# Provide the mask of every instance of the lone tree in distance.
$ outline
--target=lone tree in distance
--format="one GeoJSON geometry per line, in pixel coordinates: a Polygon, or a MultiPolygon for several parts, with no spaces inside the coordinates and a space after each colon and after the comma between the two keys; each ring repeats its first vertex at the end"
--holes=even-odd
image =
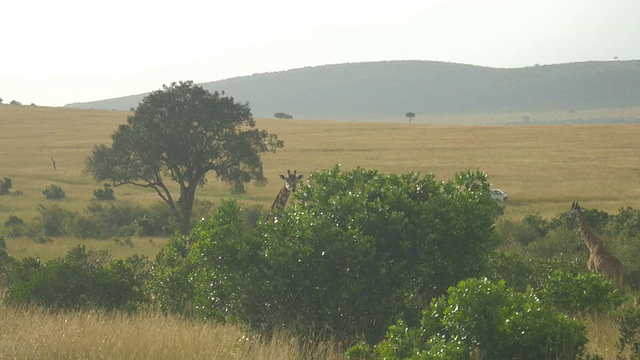
{"type": "Polygon", "coordinates": [[[407,112],[405,116],[409,119],[409,123],[411,124],[412,119],[415,118],[415,113],[411,112],[407,112]]]}
{"type": "Polygon", "coordinates": [[[248,104],[235,103],[233,99],[217,92],[211,93],[190,81],[171,84],[147,95],[127,120],[127,124],[120,125],[112,135],[113,144],[109,147],[103,144],[94,146],[91,155],[86,160],[85,169],[97,182],[110,181],[116,186],[128,184],[153,189],[170,208],[184,234],[190,232],[192,211],[197,187],[206,184],[206,174],[212,170],[223,182],[232,184],[236,190],[244,190],[244,185],[252,181],[262,186],[266,183],[259,154],[269,151],[274,152],[285,145],[276,135],[257,129],[248,104]],[[176,182],[179,188],[179,194],[173,194],[168,182],[176,182]]]}

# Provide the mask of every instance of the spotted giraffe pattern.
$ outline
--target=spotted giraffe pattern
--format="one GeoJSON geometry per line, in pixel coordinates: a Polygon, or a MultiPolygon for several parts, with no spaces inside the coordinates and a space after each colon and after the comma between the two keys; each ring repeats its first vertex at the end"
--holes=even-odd
{"type": "Polygon", "coordinates": [[[589,250],[590,254],[587,264],[588,269],[594,272],[600,273],[605,275],[612,279],[617,285],[621,285],[623,281],[623,266],[619,259],[606,250],[603,241],[591,232],[586,221],[583,211],[578,202],[574,202],[571,209],[571,213],[577,217],[579,221],[579,227],[581,236],[585,244],[589,250]]]}
{"type": "Polygon", "coordinates": [[[292,192],[294,192],[297,187],[297,184],[300,179],[302,179],[303,175],[297,175],[297,170],[294,170],[293,174],[287,169],[287,176],[281,174],[280,178],[286,182],[275,199],[271,207],[271,211],[267,215],[265,220],[269,220],[271,216],[274,211],[282,211],[285,207],[292,192]]]}

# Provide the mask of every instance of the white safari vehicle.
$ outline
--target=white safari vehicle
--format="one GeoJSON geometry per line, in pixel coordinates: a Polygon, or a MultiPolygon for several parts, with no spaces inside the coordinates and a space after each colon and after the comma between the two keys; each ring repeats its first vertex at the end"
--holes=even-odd
{"type": "Polygon", "coordinates": [[[506,193],[499,189],[492,189],[490,190],[491,194],[491,197],[497,200],[504,202],[508,201],[508,197],[506,193]]]}

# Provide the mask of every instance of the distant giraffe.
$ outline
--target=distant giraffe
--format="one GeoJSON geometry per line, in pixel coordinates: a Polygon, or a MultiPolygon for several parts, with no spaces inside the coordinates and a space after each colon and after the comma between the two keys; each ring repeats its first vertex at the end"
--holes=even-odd
{"type": "Polygon", "coordinates": [[[571,210],[571,214],[577,216],[579,223],[580,233],[586,246],[589,250],[590,256],[587,262],[587,266],[589,270],[603,274],[609,277],[618,285],[622,285],[623,279],[623,267],[619,259],[606,250],[603,241],[592,233],[589,228],[582,210],[577,202],[573,202],[571,210]]]}
{"type": "Polygon", "coordinates": [[[297,170],[294,170],[293,174],[287,169],[288,176],[282,175],[281,173],[280,178],[286,182],[275,199],[271,207],[271,211],[266,215],[265,221],[268,221],[274,211],[281,211],[284,209],[291,194],[296,189],[298,181],[302,179],[303,175],[297,175],[297,170]]]}

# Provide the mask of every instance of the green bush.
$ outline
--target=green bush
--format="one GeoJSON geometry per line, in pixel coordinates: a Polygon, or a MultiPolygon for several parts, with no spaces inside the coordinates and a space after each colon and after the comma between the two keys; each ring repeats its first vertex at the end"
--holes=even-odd
{"type": "Polygon", "coordinates": [[[79,309],[102,309],[106,310],[131,309],[145,300],[144,290],[146,259],[138,257],[110,262],[109,256],[103,252],[87,252],[83,245],[72,249],[64,258],[55,259],[43,265],[37,260],[25,259],[15,266],[11,274],[11,285],[4,300],[11,305],[35,305],[56,310],[79,309]]]}
{"type": "Polygon", "coordinates": [[[575,314],[585,312],[604,312],[613,310],[624,302],[624,297],[611,281],[600,274],[589,272],[571,272],[559,270],[554,270],[539,292],[542,301],[566,313],[575,314]]]}
{"type": "Polygon", "coordinates": [[[76,215],[75,219],[70,225],[69,233],[84,238],[93,238],[100,239],[112,237],[128,237],[136,235],[139,231],[135,220],[145,215],[145,210],[139,205],[129,202],[119,202],[106,204],[94,200],[89,204],[84,212],[76,215]]]}
{"type": "Polygon", "coordinates": [[[69,234],[69,224],[73,222],[77,215],[77,213],[64,208],[57,204],[40,204],[37,208],[38,215],[36,219],[37,219],[45,236],[61,236],[69,234]]]}
{"type": "Polygon", "coordinates": [[[106,201],[111,200],[115,200],[114,191],[111,186],[110,184],[106,183],[104,184],[103,185],[103,189],[98,189],[94,190],[93,194],[96,199],[99,200],[104,200],[106,201]]]}
{"type": "Polygon", "coordinates": [[[190,278],[195,269],[195,265],[187,258],[191,248],[191,240],[204,235],[204,228],[196,227],[192,232],[192,236],[177,235],[169,240],[167,244],[157,255],[151,271],[149,286],[149,290],[153,299],[153,305],[158,309],[165,313],[174,313],[186,316],[193,316],[195,310],[194,297],[194,287],[192,283],[194,279],[190,278]]]}
{"type": "Polygon", "coordinates": [[[7,220],[4,224],[5,229],[7,230],[6,235],[14,238],[26,236],[33,236],[39,232],[33,231],[32,227],[31,227],[24,222],[22,218],[14,215],[10,215],[7,220]]]}
{"type": "Polygon", "coordinates": [[[617,344],[618,352],[616,359],[621,360],[630,359],[640,359],[640,307],[638,307],[636,303],[628,302],[618,310],[618,324],[620,333],[620,337],[617,344]]]}
{"type": "Polygon", "coordinates": [[[59,186],[54,184],[48,184],[50,185],[46,185],[42,193],[46,198],[46,199],[53,200],[59,200],[65,198],[66,194],[63,189],[59,186]]]}
{"type": "Polygon", "coordinates": [[[0,181],[0,196],[2,195],[9,194],[10,190],[12,187],[12,180],[9,178],[5,177],[1,180],[0,181]]]}
{"type": "Polygon", "coordinates": [[[428,310],[424,311],[419,328],[407,327],[403,322],[389,328],[385,339],[374,347],[360,346],[350,350],[348,354],[351,359],[365,358],[376,359],[467,359],[471,357],[486,359],[575,359],[583,354],[587,339],[584,325],[557,312],[541,303],[532,289],[521,294],[505,286],[504,282],[493,283],[485,279],[468,279],[449,289],[448,294],[432,301],[428,310]]]}
{"type": "Polygon", "coordinates": [[[294,195],[295,200],[272,220],[253,228],[243,219],[239,207],[233,203],[222,204],[211,221],[196,228],[190,237],[193,244],[189,265],[193,267],[192,283],[194,287],[196,308],[201,317],[220,320],[237,319],[257,329],[267,330],[283,326],[302,332],[322,332],[345,338],[363,336],[369,340],[379,339],[398,314],[406,314],[408,324],[418,324],[420,310],[428,305],[428,300],[445,292],[448,287],[467,277],[476,275],[486,266],[488,255],[498,246],[492,228],[496,203],[490,198],[485,175],[479,172],[460,172],[452,181],[437,181],[432,174],[422,177],[415,173],[383,175],[374,170],[357,169],[343,173],[337,168],[312,174],[312,186],[302,186],[294,195]]]}

